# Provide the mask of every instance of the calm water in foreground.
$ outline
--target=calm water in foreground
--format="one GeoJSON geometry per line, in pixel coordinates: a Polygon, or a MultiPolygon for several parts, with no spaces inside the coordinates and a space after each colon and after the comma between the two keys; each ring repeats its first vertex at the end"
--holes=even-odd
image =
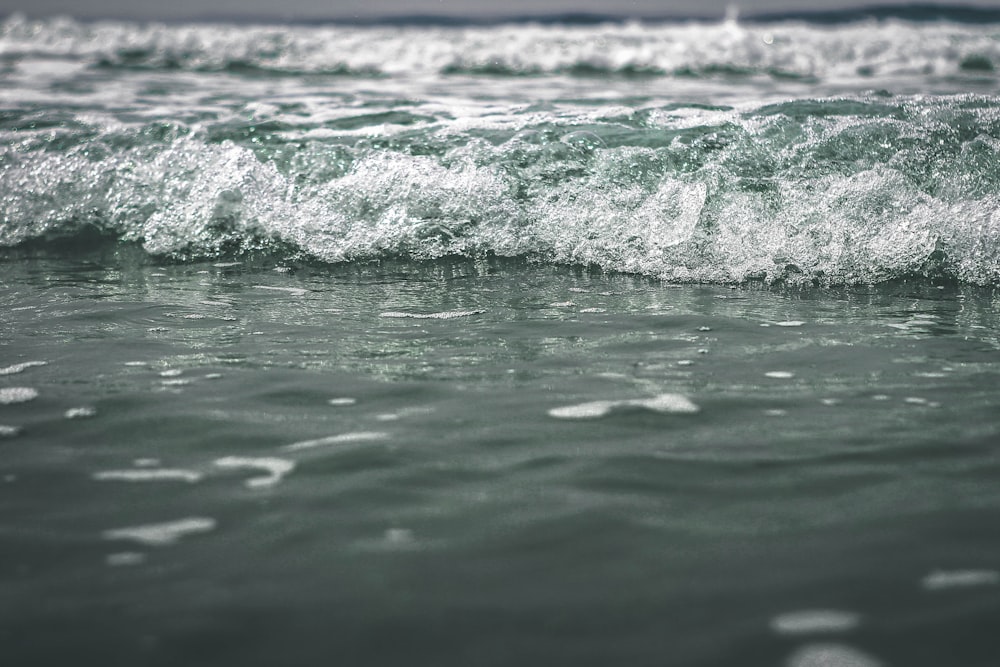
{"type": "Polygon", "coordinates": [[[0,283],[0,513],[0,637],[10,664],[205,665],[349,664],[504,665],[983,665],[996,663],[1000,553],[1000,332],[996,290],[922,282],[851,288],[677,286],[640,278],[509,260],[339,265],[209,262],[165,264],[132,249],[102,247],[70,258],[46,252],[8,254],[0,283]]]}

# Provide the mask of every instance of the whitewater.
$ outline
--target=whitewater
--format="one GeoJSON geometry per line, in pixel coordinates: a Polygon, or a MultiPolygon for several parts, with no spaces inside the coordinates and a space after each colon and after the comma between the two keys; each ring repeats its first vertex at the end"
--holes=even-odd
{"type": "Polygon", "coordinates": [[[981,285],[1000,279],[997,76],[1000,54],[996,24],[870,20],[830,26],[803,22],[557,25],[437,26],[292,26],[85,24],[66,19],[32,21],[14,15],[0,27],[0,57],[5,66],[0,151],[2,182],[0,243],[8,245],[96,230],[143,246],[153,254],[197,258],[278,246],[328,263],[392,257],[533,256],[549,262],[589,264],[677,281],[740,282],[750,279],[861,283],[914,275],[937,275],[981,285]]]}

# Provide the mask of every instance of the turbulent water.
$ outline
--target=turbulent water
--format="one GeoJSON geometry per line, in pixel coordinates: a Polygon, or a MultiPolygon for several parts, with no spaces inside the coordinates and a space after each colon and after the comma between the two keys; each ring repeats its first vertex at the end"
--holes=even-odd
{"type": "Polygon", "coordinates": [[[863,13],[701,21],[550,20],[489,23],[402,21],[347,25],[146,24],[7,17],[0,25],[0,658],[5,665],[240,666],[312,665],[818,667],[996,667],[1000,578],[1000,14],[915,7],[863,13]]]}
{"type": "Polygon", "coordinates": [[[389,257],[534,256],[547,261],[587,264],[681,281],[806,280],[827,283],[871,282],[912,275],[942,276],[981,285],[1000,280],[1000,110],[997,103],[1000,23],[909,22],[899,19],[816,26],[804,22],[465,26],[300,26],[81,24],[65,18],[34,22],[15,15],[0,25],[0,63],[5,84],[0,92],[0,243],[7,246],[95,229],[143,244],[150,253],[192,257],[271,247],[330,262],[389,257]]]}

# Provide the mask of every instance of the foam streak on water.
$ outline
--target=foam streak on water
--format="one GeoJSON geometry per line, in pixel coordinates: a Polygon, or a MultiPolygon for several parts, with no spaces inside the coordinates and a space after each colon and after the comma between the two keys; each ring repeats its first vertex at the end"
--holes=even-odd
{"type": "Polygon", "coordinates": [[[103,532],[103,537],[108,540],[122,540],[131,541],[148,546],[165,546],[174,544],[186,535],[210,532],[216,527],[215,519],[195,517],[165,523],[153,524],[107,530],[103,532]]]}

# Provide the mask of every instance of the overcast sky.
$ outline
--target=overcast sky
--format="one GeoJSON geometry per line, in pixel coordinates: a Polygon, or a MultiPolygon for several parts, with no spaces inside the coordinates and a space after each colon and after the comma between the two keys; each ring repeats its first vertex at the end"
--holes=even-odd
{"type": "MultiPolygon", "coordinates": [[[[62,14],[83,18],[181,19],[202,16],[262,16],[301,20],[323,18],[383,16],[405,14],[437,14],[465,16],[502,15],[523,15],[576,11],[636,15],[679,15],[722,16],[732,0],[542,0],[459,0],[0,0],[0,18],[19,11],[34,17],[62,14]]],[[[811,9],[836,9],[871,5],[906,4],[908,0],[741,0],[736,3],[743,13],[811,9]]],[[[937,4],[963,5],[996,8],[1000,0],[938,0],[937,4]]]]}

